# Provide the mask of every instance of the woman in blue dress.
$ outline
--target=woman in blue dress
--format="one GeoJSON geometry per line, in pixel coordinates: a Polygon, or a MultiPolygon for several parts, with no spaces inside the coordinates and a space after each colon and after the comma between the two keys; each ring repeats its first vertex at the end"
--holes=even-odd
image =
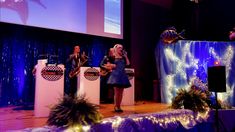
{"type": "Polygon", "coordinates": [[[123,95],[124,88],[129,88],[131,85],[129,81],[128,77],[125,71],[125,69],[126,65],[130,65],[130,62],[127,56],[127,52],[123,50],[123,46],[120,44],[116,44],[114,47],[114,55],[115,59],[113,63],[116,65],[115,67],[112,71],[108,79],[107,84],[112,86],[114,89],[114,100],[115,106],[114,108],[115,112],[123,112],[123,111],[120,106],[121,104],[122,99],[123,95]]]}

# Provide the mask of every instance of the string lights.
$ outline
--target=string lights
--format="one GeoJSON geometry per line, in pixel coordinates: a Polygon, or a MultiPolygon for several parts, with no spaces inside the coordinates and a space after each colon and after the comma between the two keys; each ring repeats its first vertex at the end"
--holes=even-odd
{"type": "MultiPolygon", "coordinates": [[[[171,99],[175,96],[175,91],[176,93],[179,88],[189,88],[190,84],[191,86],[193,82],[196,78],[196,81],[201,80],[205,81],[200,83],[198,81],[197,83],[201,85],[198,87],[208,88],[203,85],[207,82],[207,74],[205,68],[206,70],[208,66],[221,65],[227,66],[226,67],[226,80],[230,76],[231,66],[234,54],[234,47],[229,44],[225,47],[224,51],[220,49],[220,51],[216,50],[213,46],[208,47],[208,48],[207,52],[206,49],[202,49],[203,46],[198,47],[203,50],[201,55],[197,53],[195,53],[195,49],[191,49],[192,42],[190,41],[184,41],[185,43],[181,41],[179,41],[180,45],[180,50],[176,49],[179,48],[174,46],[176,45],[165,46],[163,50],[163,53],[166,57],[165,61],[169,67],[166,67],[162,68],[166,70],[168,68],[170,72],[169,72],[164,76],[163,81],[165,83],[161,84],[164,85],[166,98],[166,103],[171,103],[171,99]]],[[[230,85],[226,84],[227,89],[227,93],[219,93],[218,96],[221,101],[224,101],[228,99],[228,97],[233,96],[234,84],[230,85]]],[[[215,45],[217,43],[215,42],[211,44],[215,45]]],[[[195,44],[197,43],[192,43],[195,44]]]]}
{"type": "Polygon", "coordinates": [[[208,113],[209,109],[207,112],[203,113],[194,113],[193,111],[184,109],[180,109],[176,110],[171,110],[164,112],[155,113],[143,114],[132,115],[128,117],[116,117],[104,119],[105,120],[101,123],[103,124],[107,124],[112,123],[112,129],[115,130],[118,128],[120,128],[122,125],[123,124],[130,122],[134,123],[138,126],[141,126],[137,129],[143,129],[148,125],[158,126],[165,130],[173,130],[180,126],[181,124],[184,128],[188,129],[194,127],[197,123],[201,122],[206,121],[209,116],[208,113]],[[142,124],[145,123],[147,124],[142,124]]]}

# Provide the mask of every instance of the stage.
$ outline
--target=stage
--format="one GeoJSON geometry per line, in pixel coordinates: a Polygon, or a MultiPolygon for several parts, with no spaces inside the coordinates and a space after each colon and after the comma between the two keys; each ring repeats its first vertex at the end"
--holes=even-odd
{"type": "MultiPolygon", "coordinates": [[[[21,107],[23,106],[8,106],[10,107],[6,107],[0,108],[0,113],[1,117],[0,122],[0,131],[13,130],[19,130],[23,129],[28,128],[42,127],[46,125],[47,118],[38,118],[34,117],[34,111],[32,110],[33,106],[21,107]]],[[[144,114],[149,113],[160,112],[170,110],[169,105],[165,104],[152,102],[146,101],[138,101],[140,102],[136,102],[134,106],[124,106],[122,107],[124,111],[123,113],[115,113],[113,108],[113,104],[103,104],[99,105],[99,110],[105,119],[106,118],[117,116],[121,116],[122,117],[127,116],[133,114],[144,114]]]]}
{"type": "MultiPolygon", "coordinates": [[[[113,109],[113,104],[103,104],[99,105],[99,110],[103,117],[101,124],[96,125],[89,128],[93,131],[104,131],[102,130],[111,131],[113,130],[118,131],[126,130],[137,131],[188,131],[192,132],[215,131],[215,111],[211,110],[208,114],[200,115],[190,110],[178,109],[171,109],[169,105],[165,104],[147,101],[140,101],[136,102],[134,106],[123,106],[124,113],[115,113],[113,109]]],[[[0,131],[15,131],[19,132],[24,131],[24,132],[39,131],[63,131],[66,129],[56,128],[50,127],[46,125],[47,118],[38,118],[34,116],[33,106],[10,106],[0,108],[0,113],[1,117],[0,122],[0,131]]],[[[235,117],[235,109],[230,109],[228,110],[219,110],[219,120],[220,130],[229,132],[235,130],[235,119],[230,117],[235,117]]]]}

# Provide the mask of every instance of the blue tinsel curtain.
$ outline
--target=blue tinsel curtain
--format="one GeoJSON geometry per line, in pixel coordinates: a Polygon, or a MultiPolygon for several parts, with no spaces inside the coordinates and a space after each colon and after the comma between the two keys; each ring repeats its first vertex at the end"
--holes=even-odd
{"type": "Polygon", "coordinates": [[[189,88],[191,80],[196,77],[203,82],[201,83],[207,83],[207,68],[215,65],[219,65],[226,66],[226,80],[227,84],[226,88],[227,92],[219,94],[220,99],[229,103],[234,106],[235,104],[235,98],[234,93],[235,81],[234,76],[235,78],[235,42],[227,42],[199,41],[181,40],[175,43],[167,45],[160,42],[157,46],[155,54],[156,54],[157,69],[159,74],[158,76],[160,81],[161,95],[161,101],[165,103],[171,103],[173,97],[175,97],[178,89],[183,88],[189,88]]]}
{"type": "MultiPolygon", "coordinates": [[[[40,55],[44,54],[49,54],[49,63],[64,64],[67,68],[66,60],[69,55],[73,50],[73,46],[77,44],[74,42],[70,44],[66,43],[66,44],[58,38],[57,40],[43,40],[32,38],[28,36],[18,37],[14,37],[14,34],[13,37],[5,37],[0,40],[0,86],[0,105],[11,105],[11,104],[15,105],[25,103],[32,103],[32,105],[34,101],[35,83],[35,79],[32,74],[32,70],[37,63],[40,55]],[[53,57],[53,55],[57,56],[59,57],[53,57]]],[[[85,51],[89,58],[89,66],[98,66],[101,60],[107,51],[107,49],[113,44],[99,39],[89,38],[89,40],[84,39],[80,46],[81,47],[81,51],[85,51]]],[[[67,93],[69,85],[68,81],[68,77],[66,75],[65,82],[65,93],[67,93]]],[[[65,73],[68,74],[67,70],[65,73]]]]}

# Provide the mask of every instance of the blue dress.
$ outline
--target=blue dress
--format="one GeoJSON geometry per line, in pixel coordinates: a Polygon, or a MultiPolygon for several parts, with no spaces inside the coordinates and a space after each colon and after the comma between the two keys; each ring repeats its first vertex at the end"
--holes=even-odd
{"type": "Polygon", "coordinates": [[[129,81],[128,77],[125,71],[126,62],[125,62],[124,58],[115,58],[114,63],[115,65],[116,63],[116,68],[112,70],[112,71],[108,79],[107,84],[112,86],[114,87],[123,88],[127,88],[131,86],[130,82],[129,81]]]}

